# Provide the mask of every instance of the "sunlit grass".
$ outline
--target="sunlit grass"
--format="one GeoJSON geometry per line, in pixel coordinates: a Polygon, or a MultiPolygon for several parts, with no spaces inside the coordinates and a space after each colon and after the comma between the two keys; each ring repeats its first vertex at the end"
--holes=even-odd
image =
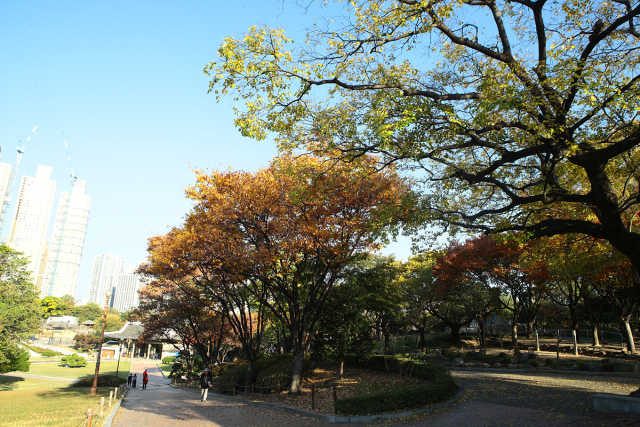
{"type": "Polygon", "coordinates": [[[26,384],[31,383],[36,385],[37,381],[24,379],[25,385],[17,389],[6,391],[0,391],[0,425],[16,427],[43,427],[76,426],[82,422],[89,408],[94,408],[99,405],[101,396],[107,398],[112,388],[100,388],[97,396],[90,396],[90,388],[74,388],[62,383],[60,387],[28,389],[26,384]]]}
{"type": "MultiPolygon", "coordinates": [[[[95,362],[88,362],[87,367],[75,368],[64,367],[58,364],[32,364],[30,369],[29,374],[58,378],[62,378],[79,379],[94,375],[95,369],[95,362]]],[[[117,362],[110,362],[101,362],[100,367],[100,375],[116,375],[117,362]]],[[[121,361],[119,367],[118,376],[122,378],[126,378],[129,372],[131,363],[128,361],[121,361]]]]}

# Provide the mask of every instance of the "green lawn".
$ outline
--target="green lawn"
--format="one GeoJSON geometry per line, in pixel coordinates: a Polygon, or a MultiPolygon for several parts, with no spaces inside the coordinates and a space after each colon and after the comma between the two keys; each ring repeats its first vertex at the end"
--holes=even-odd
{"type": "Polygon", "coordinates": [[[165,375],[166,376],[168,377],[171,372],[171,368],[173,364],[158,364],[158,365],[165,375]]]}
{"type": "MultiPolygon", "coordinates": [[[[75,426],[80,424],[84,419],[88,409],[98,407],[101,396],[107,399],[112,388],[100,388],[97,396],[90,396],[90,388],[79,388],[69,387],[64,384],[60,387],[29,389],[25,387],[7,391],[0,391],[0,426],[25,427],[44,427],[75,426]]],[[[36,381],[24,379],[25,383],[36,381]]]]}
{"type": "MultiPolygon", "coordinates": [[[[32,364],[30,368],[29,374],[39,375],[58,378],[64,378],[79,379],[94,375],[95,369],[95,362],[88,362],[87,366],[82,368],[72,368],[64,367],[58,364],[32,364]]],[[[111,362],[101,362],[100,367],[100,375],[115,375],[116,371],[117,361],[111,362]]],[[[126,378],[130,369],[130,361],[120,361],[118,376],[122,378],[126,378]]]]}

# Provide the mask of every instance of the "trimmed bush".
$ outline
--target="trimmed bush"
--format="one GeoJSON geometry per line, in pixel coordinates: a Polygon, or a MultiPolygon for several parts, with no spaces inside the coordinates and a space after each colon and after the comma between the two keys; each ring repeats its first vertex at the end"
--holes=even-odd
{"type": "MultiPolygon", "coordinates": [[[[100,387],[114,387],[118,386],[127,382],[127,380],[113,375],[105,375],[103,376],[99,376],[97,386],[100,387]]],[[[76,383],[72,384],[72,387],[92,387],[94,378],[95,377],[91,376],[80,381],[76,383]]]]}
{"type": "Polygon", "coordinates": [[[240,385],[244,386],[245,382],[247,366],[247,362],[243,360],[241,364],[236,364],[230,367],[225,367],[224,372],[218,381],[218,388],[220,392],[225,393],[232,393],[233,386],[236,385],[236,390],[238,391],[240,385]]]}
{"type": "Polygon", "coordinates": [[[62,365],[66,365],[68,367],[84,367],[88,364],[85,358],[78,355],[74,353],[70,355],[62,357],[61,359],[61,363],[62,365]]]}
{"type": "Polygon", "coordinates": [[[49,350],[41,353],[42,356],[47,357],[52,357],[57,356],[57,352],[49,350]]]}
{"type": "Polygon", "coordinates": [[[447,369],[442,366],[427,362],[413,361],[404,361],[394,358],[386,358],[382,356],[373,356],[364,361],[346,360],[346,364],[363,368],[393,372],[403,372],[424,379],[427,383],[419,385],[415,385],[373,395],[338,399],[337,404],[339,413],[347,415],[363,415],[376,413],[393,412],[416,409],[434,403],[446,401],[456,394],[457,388],[453,379],[447,369]]]}
{"type": "Polygon", "coordinates": [[[173,363],[175,358],[171,356],[167,356],[162,359],[162,363],[165,364],[169,364],[173,363]]]}

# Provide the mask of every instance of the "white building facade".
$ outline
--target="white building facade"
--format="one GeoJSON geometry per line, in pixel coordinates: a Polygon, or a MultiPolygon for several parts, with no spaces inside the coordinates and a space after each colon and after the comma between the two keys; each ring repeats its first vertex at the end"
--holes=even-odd
{"type": "Polygon", "coordinates": [[[140,276],[134,273],[138,266],[138,265],[133,265],[126,268],[126,273],[118,275],[116,281],[113,305],[121,314],[139,305],[139,301],[138,290],[143,284],[140,276]]]}
{"type": "Polygon", "coordinates": [[[43,270],[47,253],[47,235],[57,186],[56,182],[50,179],[52,168],[47,166],[38,165],[36,177],[23,176],[17,198],[15,213],[8,242],[9,246],[29,257],[29,264],[27,268],[32,272],[33,283],[41,290],[43,270]]]}
{"type": "MultiPolygon", "coordinates": [[[[89,293],[89,302],[96,303],[102,307],[106,305],[106,290],[113,290],[116,285],[118,276],[125,272],[126,261],[118,256],[111,254],[105,254],[103,255],[96,255],[94,258],[90,288],[89,293]]],[[[113,306],[113,294],[109,306],[113,306]]]]}
{"type": "Polygon", "coordinates": [[[72,192],[61,192],[59,199],[52,236],[43,277],[41,292],[43,296],[51,296],[60,297],[67,294],[75,297],[78,279],[78,275],[83,251],[91,204],[91,197],[86,194],[87,185],[86,181],[78,180],[74,182],[72,192]]]}

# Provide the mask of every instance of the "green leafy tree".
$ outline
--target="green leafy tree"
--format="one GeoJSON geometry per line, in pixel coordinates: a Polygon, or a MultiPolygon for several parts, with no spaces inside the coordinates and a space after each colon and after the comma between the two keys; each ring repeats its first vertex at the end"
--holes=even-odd
{"type": "Polygon", "coordinates": [[[60,298],[52,296],[45,296],[41,301],[41,306],[44,319],[54,316],[60,316],[64,315],[64,306],[61,306],[60,302],[60,298]]]}
{"type": "Polygon", "coordinates": [[[60,297],[58,304],[58,308],[62,311],[64,316],[72,316],[74,312],[75,300],[73,296],[67,294],[60,297]]]}
{"type": "Polygon", "coordinates": [[[20,341],[36,331],[39,325],[41,312],[38,302],[37,292],[34,286],[30,281],[30,273],[27,269],[28,260],[20,254],[2,243],[0,247],[0,373],[15,371],[29,371],[29,352],[19,346],[20,341]]]}
{"type": "Polygon", "coordinates": [[[371,287],[368,289],[361,287],[365,283],[352,276],[336,286],[327,301],[320,320],[317,333],[313,339],[313,349],[319,356],[337,359],[339,363],[338,374],[342,379],[344,368],[344,358],[348,355],[369,355],[375,346],[375,340],[372,333],[373,324],[370,318],[363,315],[369,309],[368,304],[371,300],[370,295],[371,287]]]}
{"type": "Polygon", "coordinates": [[[486,232],[525,231],[534,237],[576,233],[606,240],[632,262],[637,279],[640,268],[640,237],[637,218],[640,206],[640,119],[640,30],[640,4],[636,1],[544,1],[357,0],[345,2],[341,17],[310,29],[304,42],[295,47],[282,29],[253,26],[243,38],[226,38],[218,49],[219,59],[204,68],[211,75],[210,90],[244,105],[236,109],[236,124],[244,136],[262,139],[275,132],[281,149],[339,152],[338,158],[348,161],[367,153],[377,154],[382,168],[392,164],[420,172],[426,188],[419,212],[430,230],[451,232],[461,228],[486,232]]]}
{"type": "MultiPolygon", "coordinates": [[[[123,325],[123,323],[120,318],[120,315],[115,313],[107,313],[106,320],[105,332],[117,331],[121,329],[123,325]]],[[[95,331],[101,331],[104,320],[104,314],[103,317],[99,317],[95,322],[95,331]]]]}
{"type": "Polygon", "coordinates": [[[80,323],[90,320],[95,322],[104,315],[104,308],[101,308],[98,304],[94,303],[89,303],[82,306],[75,306],[73,310],[73,315],[77,317],[80,323]]]}

